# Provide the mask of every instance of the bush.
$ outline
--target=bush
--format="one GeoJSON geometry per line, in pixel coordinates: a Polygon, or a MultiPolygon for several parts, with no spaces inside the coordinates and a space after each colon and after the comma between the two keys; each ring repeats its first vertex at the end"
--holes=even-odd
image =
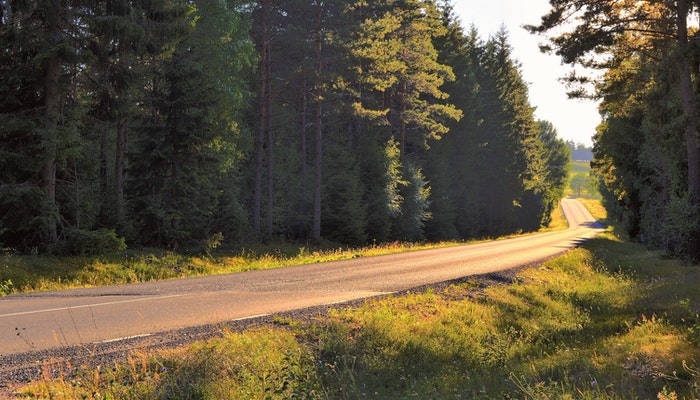
{"type": "Polygon", "coordinates": [[[53,252],[60,255],[91,255],[120,252],[126,249],[125,239],[118,237],[115,231],[104,228],[94,230],[71,229],[67,230],[65,239],[54,246],[53,252]]]}
{"type": "Polygon", "coordinates": [[[698,211],[692,206],[689,194],[686,193],[684,196],[671,198],[667,208],[668,218],[668,222],[665,227],[667,231],[668,241],[666,247],[675,255],[681,256],[687,254],[690,243],[700,230],[698,211]]]}

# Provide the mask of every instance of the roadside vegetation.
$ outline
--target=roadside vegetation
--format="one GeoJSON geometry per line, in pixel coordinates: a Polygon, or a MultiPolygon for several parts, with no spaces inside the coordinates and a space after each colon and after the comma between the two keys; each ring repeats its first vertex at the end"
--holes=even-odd
{"type": "MultiPolygon", "coordinates": [[[[238,249],[220,247],[214,242],[210,243],[203,253],[196,255],[158,249],[127,250],[120,247],[117,251],[77,256],[64,256],[33,254],[20,254],[8,251],[0,255],[0,297],[12,294],[135,283],[276,268],[280,267],[338,260],[465,244],[465,241],[446,241],[437,243],[393,243],[355,248],[331,246],[304,247],[294,243],[277,243],[238,249]]],[[[549,226],[539,232],[566,229],[568,224],[560,208],[554,208],[549,226]]],[[[590,201],[587,207],[598,207],[598,213],[605,213],[598,201],[590,201]]],[[[584,203],[587,199],[578,199],[584,203]]]]}
{"type": "MultiPolygon", "coordinates": [[[[244,249],[212,249],[204,254],[194,255],[156,249],[128,250],[105,254],[77,256],[30,255],[8,253],[0,255],[0,297],[11,294],[135,283],[267,269],[303,264],[338,260],[465,244],[461,242],[447,242],[418,244],[397,242],[360,248],[326,247],[304,247],[290,242],[244,249]]],[[[566,229],[567,225],[561,209],[553,210],[551,225],[541,231],[566,229]]]]}
{"type": "Polygon", "coordinates": [[[457,242],[446,242],[430,244],[393,243],[362,248],[322,247],[310,248],[282,242],[272,245],[236,250],[231,249],[194,255],[156,249],[130,250],[109,254],[77,256],[62,256],[7,254],[0,255],[0,296],[9,294],[133,283],[239,272],[338,260],[461,244],[457,242]]]}
{"type": "MultiPolygon", "coordinates": [[[[185,348],[132,355],[124,362],[98,369],[64,366],[62,376],[37,382],[19,391],[19,398],[157,399],[218,398],[273,399],[403,399],[410,398],[433,399],[517,398],[534,399],[697,399],[700,395],[700,301],[696,287],[700,279],[700,266],[683,264],[627,240],[613,228],[579,248],[540,266],[522,270],[512,282],[489,286],[476,279],[438,289],[429,289],[405,295],[369,300],[359,307],[339,307],[311,320],[278,319],[275,324],[240,332],[223,331],[223,338],[197,343],[185,348]]],[[[597,218],[604,219],[601,208],[593,210],[597,218]]]]}

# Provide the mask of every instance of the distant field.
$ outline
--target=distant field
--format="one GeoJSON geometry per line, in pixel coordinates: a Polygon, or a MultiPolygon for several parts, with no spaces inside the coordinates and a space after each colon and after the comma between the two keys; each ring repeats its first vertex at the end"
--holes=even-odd
{"type": "Polygon", "coordinates": [[[591,170],[590,164],[589,162],[579,161],[572,161],[571,164],[571,172],[572,174],[577,173],[583,173],[588,174],[591,170]]]}
{"type": "Polygon", "coordinates": [[[589,162],[581,161],[572,161],[570,165],[571,167],[569,175],[569,184],[566,189],[565,194],[570,197],[589,199],[600,199],[600,195],[597,188],[597,180],[590,175],[592,170],[589,162]]]}

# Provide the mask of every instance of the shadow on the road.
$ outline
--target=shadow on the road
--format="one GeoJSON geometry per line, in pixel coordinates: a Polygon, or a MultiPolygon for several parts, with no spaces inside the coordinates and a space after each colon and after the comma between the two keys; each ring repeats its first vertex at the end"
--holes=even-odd
{"type": "Polygon", "coordinates": [[[594,229],[606,229],[606,226],[601,223],[602,222],[596,221],[591,221],[587,222],[584,222],[579,225],[579,226],[584,227],[586,227],[594,229]]]}

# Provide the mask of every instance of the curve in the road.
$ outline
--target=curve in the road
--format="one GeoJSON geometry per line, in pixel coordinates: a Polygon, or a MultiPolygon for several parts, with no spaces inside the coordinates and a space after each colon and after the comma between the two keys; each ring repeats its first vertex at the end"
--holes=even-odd
{"type": "Polygon", "coordinates": [[[326,304],[346,301],[400,291],[423,285],[514,268],[550,258],[577,246],[603,229],[577,200],[564,199],[562,206],[569,224],[569,229],[498,241],[397,254],[226,275],[107,287],[8,296],[0,299],[0,356],[70,346],[118,340],[122,338],[137,337],[199,325],[204,325],[326,304]]]}

